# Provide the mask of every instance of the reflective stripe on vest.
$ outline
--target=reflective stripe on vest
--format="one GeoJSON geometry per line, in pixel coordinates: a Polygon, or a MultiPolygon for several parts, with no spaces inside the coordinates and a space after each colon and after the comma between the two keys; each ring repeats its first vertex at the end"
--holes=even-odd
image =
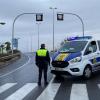
{"type": "Polygon", "coordinates": [[[47,50],[45,49],[39,49],[41,50],[37,50],[37,55],[39,56],[46,57],[47,50]]]}

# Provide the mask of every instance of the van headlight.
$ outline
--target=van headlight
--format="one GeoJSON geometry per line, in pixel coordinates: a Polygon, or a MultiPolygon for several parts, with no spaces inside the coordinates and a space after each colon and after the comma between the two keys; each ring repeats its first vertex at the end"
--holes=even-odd
{"type": "Polygon", "coordinates": [[[71,60],[70,59],[70,63],[74,63],[79,62],[81,61],[81,57],[77,57],[75,58],[71,60]]]}

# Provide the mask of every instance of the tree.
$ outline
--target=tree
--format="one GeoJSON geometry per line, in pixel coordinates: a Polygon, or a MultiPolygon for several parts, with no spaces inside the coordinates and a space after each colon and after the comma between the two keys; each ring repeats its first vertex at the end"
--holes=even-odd
{"type": "Polygon", "coordinates": [[[7,54],[10,49],[11,51],[11,43],[9,42],[5,42],[7,54]]]}
{"type": "Polygon", "coordinates": [[[2,43],[0,46],[1,50],[1,54],[3,54],[3,50],[4,46],[2,43]]]}

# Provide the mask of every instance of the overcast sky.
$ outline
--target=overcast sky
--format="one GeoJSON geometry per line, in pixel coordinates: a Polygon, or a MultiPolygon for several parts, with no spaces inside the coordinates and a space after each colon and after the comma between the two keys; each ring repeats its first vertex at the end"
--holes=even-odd
{"type": "MultiPolygon", "coordinates": [[[[77,14],[83,19],[85,27],[85,34],[91,35],[95,36],[99,38],[100,34],[100,0],[0,0],[0,22],[4,22],[7,23],[3,26],[0,25],[0,42],[2,42],[6,40],[11,40],[12,28],[12,24],[16,16],[22,13],[29,13],[33,12],[34,13],[43,13],[44,17],[43,20],[45,21],[41,22],[39,32],[40,30],[40,43],[46,43],[48,49],[52,49],[52,19],[53,21],[52,10],[48,8],[53,7],[54,7],[58,8],[55,11],[55,47],[57,47],[62,40],[66,37],[69,36],[78,35],[82,35],[82,28],[80,20],[76,17],[71,15],[64,15],[64,21],[60,21],[60,22],[56,20],[56,13],[59,12],[68,12],[77,14]]],[[[15,26],[15,37],[21,38],[19,40],[19,49],[25,52],[27,52],[31,50],[31,44],[32,46],[32,50],[36,50],[38,46],[37,45],[37,35],[38,31],[37,30],[37,25],[35,19],[35,15],[26,15],[22,16],[16,21],[15,26]],[[32,42],[31,40],[32,38],[32,42]]]]}

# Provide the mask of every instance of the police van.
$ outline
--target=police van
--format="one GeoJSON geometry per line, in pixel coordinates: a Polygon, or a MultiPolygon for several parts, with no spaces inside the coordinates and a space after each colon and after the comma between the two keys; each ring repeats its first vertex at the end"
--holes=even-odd
{"type": "Polygon", "coordinates": [[[83,37],[75,37],[67,39],[67,40],[61,48],[54,54],[52,58],[52,62],[51,73],[55,74],[56,76],[61,75],[69,75],[78,76],[82,76],[86,78],[90,78],[93,72],[98,71],[100,68],[100,40],[96,40],[91,36],[85,36],[83,37]]]}

